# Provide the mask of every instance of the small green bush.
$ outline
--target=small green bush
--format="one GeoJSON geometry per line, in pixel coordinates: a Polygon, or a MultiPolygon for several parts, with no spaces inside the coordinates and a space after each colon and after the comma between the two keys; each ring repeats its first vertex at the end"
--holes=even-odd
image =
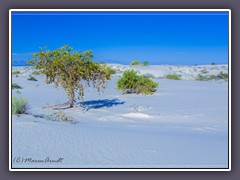
{"type": "Polygon", "coordinates": [[[17,75],[20,74],[20,71],[16,71],[12,72],[13,75],[17,75]]]}
{"type": "Polygon", "coordinates": [[[37,79],[30,75],[27,80],[32,81],[39,81],[37,79]]]}
{"type": "Polygon", "coordinates": [[[28,108],[28,104],[26,99],[24,98],[18,98],[14,96],[12,98],[12,114],[21,114],[25,113],[28,108]]]}
{"type": "Polygon", "coordinates": [[[68,122],[73,124],[74,122],[74,124],[77,123],[73,121],[73,117],[71,116],[66,115],[65,112],[61,111],[56,111],[58,112],[55,112],[47,116],[46,117],[47,120],[54,121],[64,122],[68,122]]]}
{"type": "Polygon", "coordinates": [[[195,78],[195,80],[200,81],[207,81],[216,80],[219,78],[217,76],[213,75],[207,75],[209,76],[206,75],[204,76],[200,74],[195,78]]]}
{"type": "Polygon", "coordinates": [[[207,74],[208,72],[208,71],[204,69],[205,70],[201,70],[202,75],[203,74],[207,74]]]}
{"type": "Polygon", "coordinates": [[[212,62],[211,65],[216,65],[216,63],[214,62],[212,62]]]}
{"type": "Polygon", "coordinates": [[[118,80],[117,84],[118,90],[122,91],[125,94],[131,93],[142,94],[146,95],[149,94],[153,94],[158,86],[158,83],[157,83],[153,81],[149,78],[144,77],[143,75],[139,75],[137,71],[131,70],[126,70],[123,74],[123,76],[118,80]]]}
{"type": "Polygon", "coordinates": [[[38,71],[34,71],[33,70],[32,75],[40,75],[40,72],[38,71]]]}
{"type": "Polygon", "coordinates": [[[12,84],[12,89],[22,89],[22,87],[15,83],[12,84]]]}
{"type": "Polygon", "coordinates": [[[216,76],[219,78],[224,80],[228,80],[228,73],[225,73],[221,72],[216,76]]]}
{"type": "Polygon", "coordinates": [[[136,60],[137,61],[132,61],[130,65],[140,65],[140,62],[136,60]]]}
{"type": "Polygon", "coordinates": [[[111,75],[113,75],[117,73],[117,70],[112,68],[109,66],[108,65],[107,70],[111,75]]]}
{"type": "Polygon", "coordinates": [[[147,66],[149,64],[148,61],[144,61],[142,64],[143,66],[147,66]]]}
{"type": "Polygon", "coordinates": [[[176,80],[181,80],[180,76],[175,74],[169,74],[165,75],[166,80],[167,79],[176,80]]]}

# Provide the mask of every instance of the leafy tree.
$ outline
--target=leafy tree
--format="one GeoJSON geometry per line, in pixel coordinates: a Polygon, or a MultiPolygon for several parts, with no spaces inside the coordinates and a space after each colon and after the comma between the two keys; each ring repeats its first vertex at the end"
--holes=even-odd
{"type": "Polygon", "coordinates": [[[147,78],[143,75],[139,75],[137,71],[132,70],[128,70],[124,72],[122,77],[119,79],[117,83],[118,89],[119,90],[123,91],[123,93],[134,93],[147,95],[148,94],[153,94],[158,86],[158,83],[157,83],[153,81],[149,78],[147,78]]]}
{"type": "Polygon", "coordinates": [[[34,68],[39,70],[39,72],[45,75],[47,84],[53,83],[57,88],[60,84],[67,93],[69,99],[68,103],[70,107],[73,107],[74,101],[77,99],[75,94],[77,91],[77,98],[83,101],[84,91],[84,87],[83,82],[86,81],[88,86],[92,85],[95,88],[97,88],[98,92],[102,89],[104,89],[107,81],[110,79],[110,74],[107,69],[105,65],[100,65],[99,63],[91,61],[93,55],[91,51],[89,50],[82,53],[79,51],[73,51],[73,48],[68,45],[66,45],[52,51],[45,49],[41,48],[39,52],[38,52],[33,55],[33,59],[29,61],[29,64],[34,66],[34,68]]]}

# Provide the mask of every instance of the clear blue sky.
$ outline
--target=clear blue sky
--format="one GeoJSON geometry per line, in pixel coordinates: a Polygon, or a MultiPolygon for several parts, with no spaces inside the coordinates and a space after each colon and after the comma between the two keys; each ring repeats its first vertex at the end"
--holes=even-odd
{"type": "Polygon", "coordinates": [[[32,53],[39,51],[39,47],[47,46],[51,51],[63,45],[68,44],[76,50],[92,50],[93,52],[95,61],[104,62],[128,64],[133,60],[147,61],[151,64],[173,64],[184,65],[207,64],[214,62],[218,64],[228,64],[228,12],[135,12],[54,12],[13,12],[12,17],[12,51],[13,65],[21,65],[30,58],[32,53]]]}

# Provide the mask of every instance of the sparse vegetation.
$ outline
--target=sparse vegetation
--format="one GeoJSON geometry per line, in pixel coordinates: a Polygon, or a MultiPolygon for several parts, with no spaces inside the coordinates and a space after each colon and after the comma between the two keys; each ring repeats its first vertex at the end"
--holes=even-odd
{"type": "Polygon", "coordinates": [[[202,75],[203,74],[207,74],[209,72],[205,69],[203,70],[201,70],[202,75]]]}
{"type": "Polygon", "coordinates": [[[176,74],[166,74],[165,77],[166,79],[177,80],[181,80],[180,76],[176,74]]]}
{"type": "Polygon", "coordinates": [[[22,89],[22,87],[15,83],[12,84],[12,89],[22,89]]]}
{"type": "Polygon", "coordinates": [[[40,72],[38,71],[34,71],[33,70],[32,75],[40,75],[40,72]]]}
{"type": "Polygon", "coordinates": [[[117,73],[117,69],[113,69],[112,67],[108,66],[107,69],[111,76],[112,75],[113,75],[117,73]]]}
{"type": "Polygon", "coordinates": [[[26,112],[28,108],[28,104],[26,99],[24,98],[18,98],[14,96],[12,98],[12,114],[22,114],[26,112]]]}
{"type": "Polygon", "coordinates": [[[122,91],[124,94],[133,93],[146,95],[149,94],[153,94],[158,86],[158,83],[157,83],[153,81],[149,78],[144,77],[144,75],[138,75],[140,74],[136,71],[132,70],[126,70],[123,74],[123,76],[118,80],[117,84],[118,90],[122,91]]]}
{"type": "Polygon", "coordinates": [[[66,113],[62,111],[58,111],[56,112],[55,112],[51,114],[46,116],[45,118],[48,120],[53,121],[66,122],[74,124],[77,122],[73,121],[73,117],[71,116],[66,115],[66,113]]]}
{"type": "Polygon", "coordinates": [[[210,75],[206,75],[204,76],[200,74],[197,76],[195,80],[201,81],[205,81],[220,80],[228,80],[228,74],[227,73],[223,73],[221,72],[217,75],[212,75],[214,74],[210,75]]]}
{"type": "Polygon", "coordinates": [[[39,81],[37,79],[30,75],[27,80],[32,81],[39,81]]]}
{"type": "Polygon", "coordinates": [[[12,75],[16,75],[20,74],[20,71],[16,71],[12,72],[12,75]]]}
{"type": "Polygon", "coordinates": [[[132,65],[140,65],[140,61],[134,60],[136,61],[133,61],[129,64],[132,65]]]}
{"type": "Polygon", "coordinates": [[[147,73],[142,75],[144,76],[142,77],[154,79],[156,78],[153,74],[149,73],[147,73]]]}
{"type": "Polygon", "coordinates": [[[228,73],[225,73],[221,72],[216,76],[219,78],[224,80],[228,80],[228,73]]]}
{"type": "Polygon", "coordinates": [[[149,64],[148,61],[144,61],[142,64],[143,66],[147,66],[149,64]]]}
{"type": "Polygon", "coordinates": [[[216,63],[214,62],[212,62],[211,65],[216,65],[216,63]]]}

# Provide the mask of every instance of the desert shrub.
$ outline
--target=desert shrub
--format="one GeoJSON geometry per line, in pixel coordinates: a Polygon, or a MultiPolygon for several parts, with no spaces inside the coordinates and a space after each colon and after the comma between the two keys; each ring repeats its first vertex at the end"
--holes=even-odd
{"type": "Polygon", "coordinates": [[[151,78],[152,79],[156,78],[153,74],[149,73],[145,73],[147,74],[143,74],[143,77],[147,78],[151,78]]]}
{"type": "Polygon", "coordinates": [[[216,63],[214,62],[212,62],[211,65],[216,65],[216,63]]]}
{"type": "Polygon", "coordinates": [[[166,74],[165,77],[166,79],[177,80],[181,80],[180,76],[175,74],[166,74]]]}
{"type": "Polygon", "coordinates": [[[28,104],[26,99],[24,98],[18,98],[14,96],[12,98],[12,114],[21,114],[25,113],[28,108],[28,104]]]}
{"type": "Polygon", "coordinates": [[[30,75],[27,80],[32,81],[39,81],[37,79],[30,75]]]}
{"type": "Polygon", "coordinates": [[[15,83],[12,84],[12,89],[22,89],[22,87],[15,83]]]}
{"type": "Polygon", "coordinates": [[[140,65],[140,62],[136,60],[134,61],[133,61],[129,64],[132,65],[140,65]]]}
{"type": "Polygon", "coordinates": [[[109,66],[108,65],[107,70],[111,75],[113,75],[117,73],[117,70],[112,68],[109,66]]]}
{"type": "Polygon", "coordinates": [[[147,66],[149,64],[148,61],[144,61],[142,64],[143,66],[147,66]]]}
{"type": "Polygon", "coordinates": [[[20,71],[16,71],[12,72],[13,75],[17,75],[20,74],[20,71]]]}
{"type": "Polygon", "coordinates": [[[203,74],[207,74],[208,72],[208,71],[204,69],[205,70],[201,70],[202,75],[203,74]]]}
{"type": "Polygon", "coordinates": [[[32,75],[40,75],[40,72],[36,71],[34,71],[33,70],[32,75]]]}
{"type": "Polygon", "coordinates": [[[220,79],[215,75],[206,75],[204,76],[200,74],[198,74],[198,75],[195,79],[195,80],[200,81],[208,81],[220,79]]]}
{"type": "Polygon", "coordinates": [[[226,73],[220,72],[217,76],[219,79],[228,80],[228,73],[226,73]]]}
{"type": "Polygon", "coordinates": [[[158,86],[158,83],[157,83],[153,81],[149,78],[144,77],[143,75],[138,75],[140,74],[136,71],[132,70],[126,70],[123,74],[123,76],[118,80],[117,84],[118,90],[122,91],[124,94],[127,93],[131,93],[142,94],[146,95],[149,94],[153,94],[158,86]]]}
{"type": "Polygon", "coordinates": [[[62,111],[58,111],[56,112],[55,112],[51,114],[46,116],[45,118],[48,120],[52,121],[67,122],[74,123],[73,118],[74,117],[66,115],[66,113],[62,111]]]}

